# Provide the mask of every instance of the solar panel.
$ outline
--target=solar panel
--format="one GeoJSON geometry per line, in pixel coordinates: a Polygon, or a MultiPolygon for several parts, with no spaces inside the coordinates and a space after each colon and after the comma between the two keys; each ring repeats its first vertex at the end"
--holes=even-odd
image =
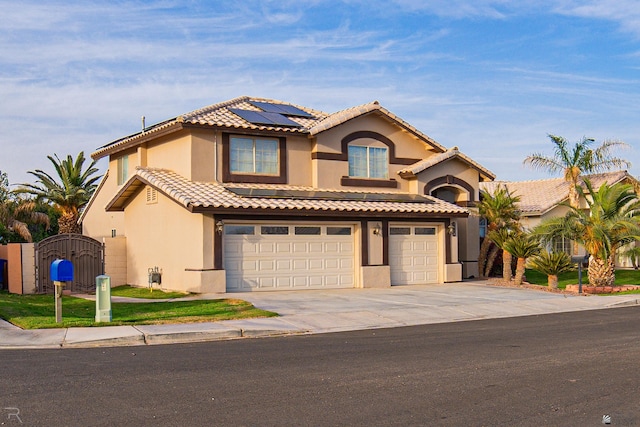
{"type": "Polygon", "coordinates": [[[271,125],[293,127],[301,127],[301,125],[289,119],[281,114],[272,112],[262,112],[247,110],[231,108],[229,110],[245,120],[253,124],[271,125]]]}
{"type": "Polygon", "coordinates": [[[249,101],[249,103],[261,109],[266,112],[277,113],[290,116],[303,117],[310,118],[312,117],[309,113],[291,105],[281,104],[277,104],[265,102],[255,101],[249,101]]]}
{"type": "Polygon", "coordinates": [[[344,201],[383,202],[425,203],[433,203],[429,198],[419,195],[400,193],[358,193],[331,191],[318,191],[296,190],[244,188],[243,188],[228,188],[226,189],[242,197],[263,198],[291,199],[304,200],[321,200],[344,201]]]}

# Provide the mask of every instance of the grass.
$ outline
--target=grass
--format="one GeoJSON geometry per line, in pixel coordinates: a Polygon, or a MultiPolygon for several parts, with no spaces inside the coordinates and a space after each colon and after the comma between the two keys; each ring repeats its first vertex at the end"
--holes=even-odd
{"type": "MultiPolygon", "coordinates": [[[[640,285],[640,270],[634,270],[622,269],[615,272],[616,277],[615,281],[615,285],[640,285]]],[[[547,276],[534,270],[528,269],[526,271],[526,280],[531,284],[547,286],[547,276]]],[[[558,276],[559,281],[558,285],[559,289],[565,289],[566,285],[571,284],[578,284],[578,271],[573,271],[564,273],[558,276]]],[[[586,269],[583,269],[582,274],[582,285],[589,285],[586,269]]],[[[631,294],[635,294],[640,293],[640,289],[635,291],[628,291],[617,293],[614,295],[631,294]]]]}
{"type": "Polygon", "coordinates": [[[96,302],[71,296],[62,296],[62,310],[63,324],[55,323],[55,305],[53,295],[16,295],[1,291],[0,296],[0,317],[24,329],[126,325],[146,325],[151,324],[203,322],[260,317],[274,317],[276,313],[258,309],[248,302],[235,299],[201,300],[174,302],[121,303],[112,302],[112,322],[95,323],[96,302]]]}
{"type": "Polygon", "coordinates": [[[129,285],[125,285],[112,288],[111,293],[112,296],[117,296],[134,298],[153,299],[168,299],[184,297],[191,295],[190,293],[182,292],[172,292],[155,289],[152,291],[147,287],[133,287],[129,285]]]}

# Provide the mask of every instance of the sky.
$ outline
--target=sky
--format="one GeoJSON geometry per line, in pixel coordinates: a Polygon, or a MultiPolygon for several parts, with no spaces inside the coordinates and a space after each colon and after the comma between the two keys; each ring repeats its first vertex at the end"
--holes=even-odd
{"type": "MultiPolygon", "coordinates": [[[[446,147],[456,147],[504,180],[544,179],[552,175],[523,166],[523,159],[532,153],[554,154],[548,134],[561,135],[572,143],[584,138],[624,141],[631,147],[615,154],[633,163],[629,173],[640,175],[640,2],[633,0],[556,0],[518,1],[496,0],[369,0],[95,1],[0,0],[0,171],[6,172],[11,183],[35,182],[29,171],[40,169],[54,173],[47,155],[75,156],[83,150],[87,157],[100,146],[140,130],[143,115],[147,126],[202,107],[244,95],[281,100],[331,113],[374,100],[446,147]]],[[[102,172],[107,167],[104,159],[97,163],[102,172]]]]}

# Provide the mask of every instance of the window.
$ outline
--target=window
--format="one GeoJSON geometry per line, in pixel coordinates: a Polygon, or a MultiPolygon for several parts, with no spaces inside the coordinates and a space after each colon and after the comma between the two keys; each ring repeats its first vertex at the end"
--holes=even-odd
{"type": "Polygon", "coordinates": [[[390,235],[410,235],[411,231],[410,227],[391,227],[390,230],[390,235]]]}
{"type": "Polygon", "coordinates": [[[552,250],[556,252],[564,252],[568,254],[568,255],[572,255],[572,243],[570,239],[562,237],[557,237],[552,240],[552,250]]]}
{"type": "Polygon", "coordinates": [[[289,233],[289,227],[285,226],[261,226],[261,234],[264,235],[288,235],[289,233]]]}
{"type": "Polygon", "coordinates": [[[414,231],[416,236],[417,235],[436,235],[436,228],[434,227],[416,227],[414,231]]]}
{"type": "Polygon", "coordinates": [[[320,235],[321,233],[321,228],[316,226],[296,226],[295,229],[295,234],[298,235],[320,235]]]}
{"type": "Polygon", "coordinates": [[[350,177],[370,178],[379,179],[388,179],[388,149],[385,147],[377,147],[350,145],[348,148],[349,174],[350,177]]]}
{"type": "Polygon", "coordinates": [[[351,228],[349,227],[327,227],[327,235],[351,235],[351,228]]]}
{"type": "Polygon", "coordinates": [[[254,235],[255,231],[254,226],[232,225],[225,225],[224,230],[226,235],[254,235]]]}
{"type": "Polygon", "coordinates": [[[129,156],[125,155],[117,159],[117,184],[120,185],[124,184],[128,178],[128,164],[129,156]]]}
{"type": "Polygon", "coordinates": [[[272,139],[248,137],[231,137],[230,142],[230,173],[271,175],[277,175],[279,172],[278,153],[279,141],[276,139],[272,139]]]}

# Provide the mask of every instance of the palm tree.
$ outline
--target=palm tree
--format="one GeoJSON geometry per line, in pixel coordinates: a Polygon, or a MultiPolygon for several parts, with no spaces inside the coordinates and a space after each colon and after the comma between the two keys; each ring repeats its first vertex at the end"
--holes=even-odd
{"type": "Polygon", "coordinates": [[[617,168],[621,169],[631,167],[631,162],[612,156],[611,151],[615,148],[629,147],[626,143],[619,141],[606,140],[599,146],[592,149],[591,145],[595,140],[583,137],[581,141],[577,142],[573,147],[569,147],[567,141],[564,137],[548,134],[551,141],[555,146],[553,158],[539,153],[535,153],[526,157],[523,163],[537,169],[545,170],[551,173],[562,173],[565,181],[569,183],[569,205],[577,209],[579,200],[577,189],[582,174],[586,174],[605,171],[617,168]]]}
{"type": "Polygon", "coordinates": [[[60,160],[57,155],[47,156],[53,165],[57,175],[57,180],[47,173],[41,170],[27,172],[37,178],[37,184],[22,184],[16,192],[35,195],[37,200],[45,200],[53,204],[61,213],[59,221],[59,233],[81,233],[81,226],[78,222],[80,211],[88,202],[97,187],[96,183],[101,176],[93,176],[98,170],[95,166],[95,160],[83,172],[83,165],[85,160],[84,153],[80,152],[74,162],[70,154],[65,160],[60,160]]]}
{"type": "Polygon", "coordinates": [[[492,194],[488,193],[483,193],[482,198],[478,205],[479,214],[487,220],[487,234],[484,238],[481,245],[478,261],[479,271],[481,275],[484,271],[490,271],[492,266],[488,265],[487,259],[487,255],[492,242],[488,235],[492,232],[501,228],[517,229],[520,213],[515,204],[520,200],[519,196],[511,195],[506,186],[498,186],[492,194]]]}
{"type": "MultiPolygon", "coordinates": [[[[496,244],[496,249],[495,253],[497,254],[498,249],[502,249],[503,271],[503,280],[508,281],[512,280],[512,254],[505,249],[504,244],[511,238],[520,231],[504,227],[497,230],[491,231],[488,236],[491,241],[496,244]]],[[[488,265],[493,263],[491,260],[491,256],[494,252],[492,251],[489,258],[488,265]]],[[[488,273],[484,274],[488,276],[488,273]]]]}
{"type": "Polygon", "coordinates": [[[508,239],[504,244],[504,248],[513,256],[517,258],[516,273],[515,272],[514,283],[517,285],[521,285],[523,281],[524,275],[526,268],[526,259],[539,253],[541,249],[540,246],[540,242],[537,237],[529,233],[521,233],[508,239]]]}
{"type": "Polygon", "coordinates": [[[539,254],[531,258],[528,265],[533,269],[547,275],[549,289],[558,289],[558,275],[565,272],[573,270],[575,267],[568,253],[555,251],[553,252],[544,251],[539,254]]]}
{"type": "MultiPolygon", "coordinates": [[[[605,183],[595,192],[589,180],[584,181],[591,198],[585,198],[589,209],[584,210],[566,205],[570,210],[564,217],[550,218],[539,225],[534,231],[546,242],[550,242],[554,237],[566,237],[580,243],[590,255],[590,260],[588,270],[589,284],[593,286],[611,286],[615,281],[615,255],[617,249],[640,238],[640,200],[634,191],[632,185],[619,183],[610,186],[605,183]]],[[[578,187],[578,194],[584,198],[585,191],[582,187],[578,187]]]]}
{"type": "Polygon", "coordinates": [[[12,233],[16,234],[25,241],[32,242],[32,237],[28,224],[43,224],[48,230],[49,226],[49,218],[46,214],[36,211],[37,204],[34,201],[18,198],[10,191],[9,186],[8,178],[5,172],[0,171],[0,226],[2,233],[0,240],[4,243],[12,240],[12,233]]]}

